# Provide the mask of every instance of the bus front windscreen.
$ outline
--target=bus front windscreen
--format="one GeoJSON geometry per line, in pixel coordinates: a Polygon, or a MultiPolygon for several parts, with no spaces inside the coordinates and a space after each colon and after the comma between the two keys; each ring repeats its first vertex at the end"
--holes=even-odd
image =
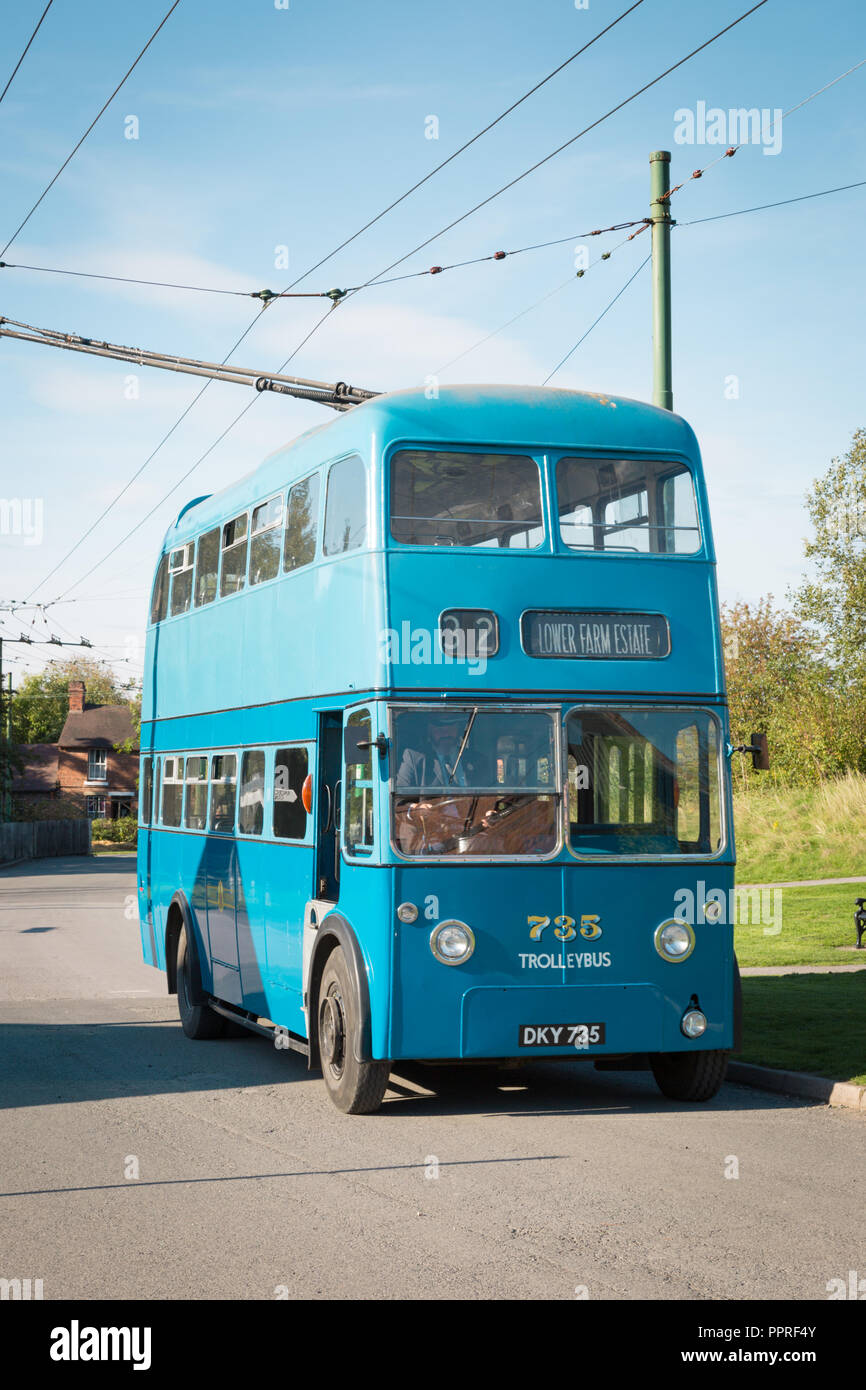
{"type": "Polygon", "coordinates": [[[716,855],[723,846],[720,762],[721,734],[717,718],[707,711],[693,709],[581,708],[572,712],[567,719],[567,785],[569,832],[572,850],[582,857],[716,855]]]}
{"type": "Polygon", "coordinates": [[[406,857],[460,857],[497,858],[546,857],[556,852],[559,841],[559,796],[556,721],[552,711],[461,707],[397,709],[392,712],[393,748],[392,826],[395,848],[406,857]]]}

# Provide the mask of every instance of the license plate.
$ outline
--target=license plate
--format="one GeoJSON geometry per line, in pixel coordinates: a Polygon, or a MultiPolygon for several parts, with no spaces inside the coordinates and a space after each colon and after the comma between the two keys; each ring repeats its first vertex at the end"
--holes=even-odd
{"type": "Polygon", "coordinates": [[[605,1023],[588,1023],[533,1025],[519,1025],[519,1047],[531,1047],[568,1046],[580,1049],[605,1043],[605,1023]]]}

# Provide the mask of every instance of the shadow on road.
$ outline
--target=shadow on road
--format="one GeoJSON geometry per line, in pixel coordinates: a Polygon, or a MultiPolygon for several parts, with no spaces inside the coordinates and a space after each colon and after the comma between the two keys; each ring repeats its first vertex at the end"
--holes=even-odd
{"type": "MultiPolygon", "coordinates": [[[[48,1023],[7,1023],[0,1026],[0,1053],[5,1063],[0,1081],[0,1109],[69,1104],[127,1097],[280,1086],[317,1077],[298,1053],[279,1051],[257,1035],[195,1043],[185,1037],[170,1005],[153,1020],[48,1023]]],[[[603,1116],[613,1113],[669,1113],[798,1108],[810,1103],[728,1084],[714,1100],[702,1105],[681,1104],[660,1096],[649,1073],[598,1073],[587,1063],[558,1061],[546,1065],[538,1062],[513,1068],[395,1063],[380,1117],[422,1115],[493,1115],[518,1119],[544,1115],[603,1116]]],[[[330,1105],[320,1082],[321,1105],[330,1105]]]]}

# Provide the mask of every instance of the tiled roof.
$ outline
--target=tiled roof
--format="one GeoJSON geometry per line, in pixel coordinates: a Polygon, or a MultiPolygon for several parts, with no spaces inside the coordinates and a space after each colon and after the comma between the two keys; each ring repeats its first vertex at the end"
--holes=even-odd
{"type": "Polygon", "coordinates": [[[11,781],[11,789],[13,793],[49,792],[54,790],[58,783],[58,744],[27,744],[18,746],[15,750],[22,760],[21,772],[13,773],[11,781]]]}
{"type": "Polygon", "coordinates": [[[118,744],[130,739],[134,740],[133,747],[137,752],[137,737],[133,726],[130,708],[125,705],[114,706],[106,705],[87,708],[82,712],[69,712],[57,745],[62,748],[80,749],[87,748],[113,748],[118,744]]]}

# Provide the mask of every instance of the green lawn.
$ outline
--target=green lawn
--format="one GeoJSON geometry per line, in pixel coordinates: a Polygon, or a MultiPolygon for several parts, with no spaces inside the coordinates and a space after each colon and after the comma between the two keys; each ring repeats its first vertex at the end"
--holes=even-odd
{"type": "Polygon", "coordinates": [[[734,783],[734,824],[737,848],[737,882],[752,883],[866,875],[866,776],[853,773],[841,778],[808,787],[779,787],[754,781],[746,793],[734,783]]]}
{"type": "Polygon", "coordinates": [[[748,978],[743,980],[744,1012],[744,1049],[738,1056],[741,1060],[777,1068],[802,1071],[866,1086],[866,973],[844,975],[831,974],[748,978]]]}
{"type": "Polygon", "coordinates": [[[735,926],[735,949],[741,966],[777,966],[799,964],[866,964],[866,948],[861,952],[839,950],[839,946],[852,946],[856,940],[853,918],[856,897],[866,897],[866,883],[805,888],[763,890],[771,913],[777,900],[781,908],[781,931],[776,934],[765,934],[769,924],[748,924],[735,926]]]}

